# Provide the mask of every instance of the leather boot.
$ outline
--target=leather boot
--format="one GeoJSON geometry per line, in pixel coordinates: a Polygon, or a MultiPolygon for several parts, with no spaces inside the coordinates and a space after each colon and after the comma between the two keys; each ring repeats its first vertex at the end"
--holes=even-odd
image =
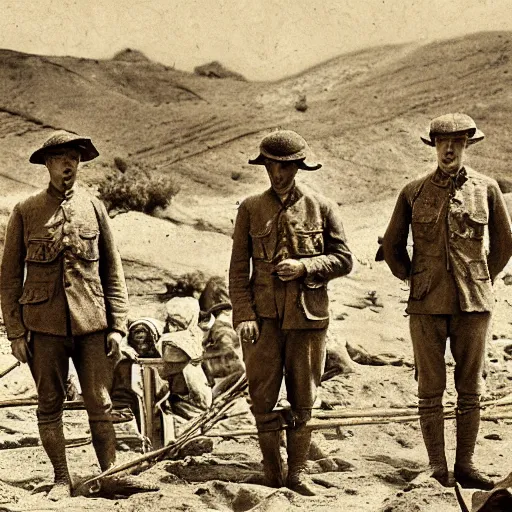
{"type": "Polygon", "coordinates": [[[54,501],[71,496],[71,481],[68,469],[65,450],[65,441],[62,420],[56,422],[39,424],[38,426],[41,442],[44,449],[51,462],[54,472],[54,484],[52,488],[48,493],[47,498],[54,501]]]}
{"type": "Polygon", "coordinates": [[[102,421],[94,422],[90,421],[90,426],[92,442],[102,472],[115,465],[116,455],[116,441],[114,428],[112,422],[108,421],[102,421]]]}
{"type": "Polygon", "coordinates": [[[288,476],[287,476],[286,487],[304,496],[314,496],[318,493],[314,489],[313,484],[308,476],[306,472],[307,457],[310,449],[311,439],[311,430],[304,424],[294,428],[287,429],[288,476]]]}
{"type": "Polygon", "coordinates": [[[464,488],[487,490],[493,489],[495,483],[481,474],[473,464],[473,456],[480,424],[480,414],[479,403],[468,409],[462,409],[458,408],[456,419],[457,441],[454,474],[455,480],[464,488]]]}
{"type": "Polygon", "coordinates": [[[258,437],[261,450],[263,457],[263,464],[266,483],[269,487],[279,488],[284,486],[283,463],[280,452],[280,447],[281,431],[279,430],[266,432],[264,431],[258,433],[258,437]]]}
{"type": "Polygon", "coordinates": [[[431,477],[437,480],[442,486],[449,487],[449,475],[445,451],[444,422],[443,409],[441,405],[436,407],[424,408],[419,408],[420,424],[422,433],[429,460],[429,464],[432,471],[431,477]]]}

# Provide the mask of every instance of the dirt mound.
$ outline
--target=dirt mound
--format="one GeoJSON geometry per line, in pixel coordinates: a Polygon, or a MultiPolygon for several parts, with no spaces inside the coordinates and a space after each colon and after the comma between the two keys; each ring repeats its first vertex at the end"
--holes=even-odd
{"type": "Polygon", "coordinates": [[[204,76],[209,78],[226,79],[226,78],[235,80],[246,81],[245,77],[238,73],[230,70],[216,60],[211,62],[194,68],[194,73],[200,76],[204,76]]]}
{"type": "Polygon", "coordinates": [[[112,60],[116,61],[131,62],[150,62],[150,59],[140,51],[131,49],[127,48],[115,54],[112,60]]]}

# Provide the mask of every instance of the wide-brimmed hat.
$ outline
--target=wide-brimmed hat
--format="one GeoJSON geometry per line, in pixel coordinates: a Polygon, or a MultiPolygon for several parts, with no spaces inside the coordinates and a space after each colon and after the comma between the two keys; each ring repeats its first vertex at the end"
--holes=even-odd
{"type": "Polygon", "coordinates": [[[512,472],[505,479],[500,482],[490,491],[479,491],[464,489],[463,490],[457,482],[455,489],[458,502],[463,512],[470,512],[503,511],[512,510],[512,472]]]}
{"type": "Polygon", "coordinates": [[[266,158],[278,161],[297,161],[299,169],[311,171],[319,169],[323,166],[319,163],[309,164],[305,162],[306,158],[310,157],[311,153],[308,145],[304,138],[294,131],[288,130],[280,130],[271,133],[263,138],[260,144],[260,153],[255,159],[250,159],[248,163],[254,165],[264,165],[266,158]]]}
{"type": "Polygon", "coordinates": [[[85,137],[62,130],[53,133],[43,144],[40,148],[33,152],[29,159],[29,162],[35,164],[45,164],[45,157],[47,153],[54,149],[65,147],[71,147],[77,149],[80,153],[80,158],[81,162],[90,161],[100,155],[89,137],[85,137]]]}
{"type": "Polygon", "coordinates": [[[435,146],[435,137],[438,135],[450,135],[454,136],[468,134],[468,139],[467,144],[473,144],[484,139],[484,133],[477,128],[474,120],[468,115],[461,113],[453,113],[440,116],[430,121],[429,132],[427,137],[421,137],[421,140],[426,144],[433,147],[435,146]]]}

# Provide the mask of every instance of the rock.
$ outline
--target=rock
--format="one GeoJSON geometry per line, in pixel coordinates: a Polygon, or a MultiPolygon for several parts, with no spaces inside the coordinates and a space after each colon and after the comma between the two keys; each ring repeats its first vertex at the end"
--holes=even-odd
{"type": "Polygon", "coordinates": [[[210,78],[225,79],[230,79],[242,81],[246,81],[244,76],[236,72],[234,72],[228,69],[219,62],[217,61],[213,61],[211,62],[194,68],[194,72],[196,75],[203,76],[210,78]]]}
{"type": "Polygon", "coordinates": [[[496,433],[490,433],[492,434],[485,435],[484,438],[485,439],[491,440],[502,441],[503,439],[501,435],[496,433]]]}
{"type": "Polygon", "coordinates": [[[308,108],[307,99],[306,95],[300,95],[298,99],[295,104],[295,109],[300,112],[306,112],[308,108]]]}

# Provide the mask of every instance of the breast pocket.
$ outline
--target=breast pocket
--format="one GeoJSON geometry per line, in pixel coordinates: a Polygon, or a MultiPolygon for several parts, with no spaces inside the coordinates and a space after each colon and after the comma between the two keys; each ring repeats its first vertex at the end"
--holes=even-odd
{"type": "Polygon", "coordinates": [[[80,247],[78,248],[77,255],[80,258],[87,261],[95,261],[99,260],[99,246],[98,248],[99,230],[88,230],[82,228],[79,232],[80,243],[80,247]]]}
{"type": "Polygon", "coordinates": [[[323,254],[324,250],[323,229],[307,230],[296,229],[291,237],[294,253],[297,256],[313,256],[323,254]]]}
{"type": "Polygon", "coordinates": [[[55,260],[63,246],[51,238],[33,238],[28,240],[27,252],[25,257],[26,262],[39,263],[49,263],[55,260]]]}
{"type": "Polygon", "coordinates": [[[428,210],[430,211],[424,211],[414,214],[413,212],[412,222],[412,226],[413,236],[429,241],[435,240],[436,234],[435,227],[439,217],[440,211],[428,210]]]}
{"type": "Polygon", "coordinates": [[[272,223],[268,223],[263,230],[256,230],[258,229],[251,230],[250,234],[252,243],[252,255],[254,259],[264,260],[267,261],[271,261],[274,251],[271,246],[272,242],[271,231],[272,233],[272,223]]]}

